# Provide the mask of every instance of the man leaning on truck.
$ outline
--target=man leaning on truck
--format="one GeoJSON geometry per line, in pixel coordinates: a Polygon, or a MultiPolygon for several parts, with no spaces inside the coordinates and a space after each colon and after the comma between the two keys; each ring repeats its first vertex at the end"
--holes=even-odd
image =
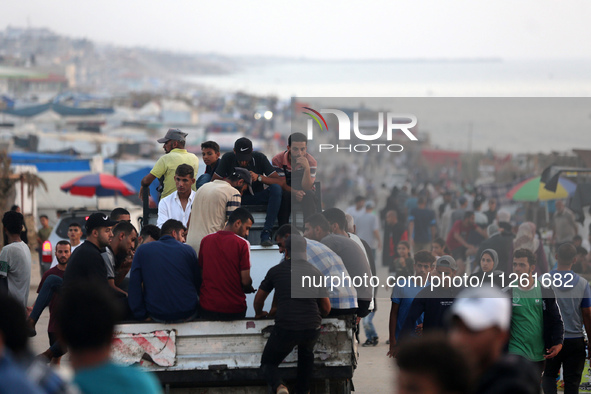
{"type": "Polygon", "coordinates": [[[301,236],[293,234],[284,242],[285,258],[282,262],[270,269],[260,286],[254,300],[254,307],[257,318],[264,318],[268,313],[263,311],[264,301],[274,288],[277,311],[275,317],[275,324],[263,352],[261,360],[261,369],[268,384],[275,393],[288,394],[287,388],[282,380],[278,366],[293,349],[298,345],[298,357],[296,393],[308,393],[310,389],[310,382],[314,366],[314,355],[313,350],[320,333],[322,317],[329,314],[331,307],[326,288],[322,287],[318,288],[300,286],[292,288],[292,284],[301,284],[303,278],[322,278],[322,274],[307,261],[306,246],[306,240],[301,236]]]}

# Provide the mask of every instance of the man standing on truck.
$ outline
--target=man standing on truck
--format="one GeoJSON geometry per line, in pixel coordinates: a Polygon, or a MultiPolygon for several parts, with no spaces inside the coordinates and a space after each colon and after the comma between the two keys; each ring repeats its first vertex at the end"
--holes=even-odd
{"type": "Polygon", "coordinates": [[[242,195],[248,189],[252,194],[252,178],[250,173],[246,168],[236,167],[231,175],[222,180],[218,179],[203,185],[196,193],[188,227],[187,244],[194,248],[197,254],[199,254],[201,241],[206,235],[212,234],[223,229],[227,220],[233,211],[240,207],[242,195]]]}
{"type": "Polygon", "coordinates": [[[281,377],[279,365],[294,348],[298,345],[298,359],[296,393],[308,393],[310,389],[310,381],[314,366],[314,355],[313,350],[319,336],[322,317],[329,314],[331,307],[326,287],[291,287],[302,283],[301,279],[308,278],[322,279],[322,274],[307,261],[306,246],[306,240],[301,236],[293,234],[284,242],[285,256],[283,261],[269,270],[265,278],[261,284],[255,297],[254,306],[256,318],[264,318],[268,313],[263,311],[264,303],[271,291],[275,290],[275,298],[277,310],[275,317],[275,324],[263,352],[261,360],[261,369],[273,393],[289,394],[287,388],[281,377]],[[296,278],[292,282],[292,275],[296,278]]]}
{"type": "MultiPolygon", "coordinates": [[[[178,129],[169,129],[164,137],[156,141],[164,144],[165,155],[159,158],[150,172],[142,179],[139,194],[141,200],[143,197],[143,190],[148,187],[157,177],[160,181],[160,186],[157,188],[160,193],[160,200],[171,194],[176,190],[174,176],[177,167],[181,164],[187,164],[193,166],[195,175],[198,172],[199,160],[196,155],[190,153],[185,149],[185,145],[187,134],[178,129]]],[[[195,184],[193,184],[191,189],[195,190],[195,184]]]]}
{"type": "Polygon", "coordinates": [[[282,192],[281,185],[284,181],[279,176],[265,155],[260,152],[253,152],[252,142],[247,138],[242,137],[236,140],[233,152],[228,152],[224,154],[213,176],[213,180],[226,178],[234,172],[235,167],[241,167],[246,169],[250,172],[252,180],[252,187],[254,194],[242,196],[241,205],[267,205],[266,218],[261,236],[261,245],[267,247],[272,246],[271,232],[278,215],[281,203],[282,192]],[[264,185],[268,186],[266,189],[264,185]]]}
{"type": "Polygon", "coordinates": [[[252,279],[250,275],[250,243],[244,238],[248,236],[249,231],[254,222],[252,215],[245,208],[238,208],[231,215],[224,229],[213,234],[208,235],[202,239],[198,261],[202,271],[202,284],[200,290],[200,316],[205,319],[218,320],[232,320],[244,318],[247,310],[246,298],[245,294],[254,292],[252,285],[252,279]]]}

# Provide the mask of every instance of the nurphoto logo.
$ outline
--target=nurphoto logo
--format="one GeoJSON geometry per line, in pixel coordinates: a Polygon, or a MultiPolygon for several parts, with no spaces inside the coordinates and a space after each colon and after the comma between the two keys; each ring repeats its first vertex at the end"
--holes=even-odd
{"type": "MultiPolygon", "coordinates": [[[[401,131],[410,141],[418,141],[417,137],[410,131],[417,123],[417,119],[415,115],[409,114],[398,114],[391,112],[377,112],[377,121],[371,123],[374,129],[370,131],[366,125],[365,130],[361,130],[359,116],[359,112],[353,112],[353,123],[345,112],[337,109],[322,109],[318,111],[308,107],[302,108],[310,112],[301,112],[309,117],[307,124],[307,136],[310,141],[314,136],[314,123],[316,123],[321,131],[329,131],[328,124],[325,118],[322,114],[331,114],[335,116],[338,123],[338,141],[350,141],[353,135],[357,140],[380,142],[378,141],[391,142],[396,131],[401,131]],[[384,128],[386,132],[384,137],[384,128]],[[377,131],[374,131],[377,126],[377,131]]],[[[319,152],[328,151],[334,151],[339,152],[343,151],[365,153],[372,151],[386,151],[395,153],[403,151],[403,146],[399,144],[390,144],[384,143],[337,145],[325,143],[319,143],[319,152]]]]}

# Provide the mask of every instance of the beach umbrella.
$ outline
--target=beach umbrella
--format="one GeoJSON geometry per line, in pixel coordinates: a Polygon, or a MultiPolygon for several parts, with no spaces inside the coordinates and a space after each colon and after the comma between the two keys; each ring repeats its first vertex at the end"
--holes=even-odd
{"type": "Polygon", "coordinates": [[[132,195],[136,193],[135,189],[126,182],[114,176],[100,173],[95,173],[82,176],[71,180],[60,186],[60,189],[73,195],[92,197],[93,196],[100,197],[121,195],[126,196],[132,195]]]}
{"type": "Polygon", "coordinates": [[[517,201],[542,201],[562,199],[569,197],[575,193],[577,186],[575,183],[565,178],[560,178],[556,192],[550,192],[544,188],[544,183],[540,181],[540,176],[527,179],[514,186],[507,194],[507,198],[517,201]]]}

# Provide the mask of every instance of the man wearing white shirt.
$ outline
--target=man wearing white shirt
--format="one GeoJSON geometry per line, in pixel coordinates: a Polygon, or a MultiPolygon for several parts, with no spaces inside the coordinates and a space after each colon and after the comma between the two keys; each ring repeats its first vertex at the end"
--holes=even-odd
{"type": "MultiPolygon", "coordinates": [[[[68,234],[69,241],[71,246],[71,254],[79,246],[85,241],[80,239],[83,234],[81,225],[77,222],[73,222],[69,224],[67,235],[68,234]]],[[[51,268],[58,266],[58,261],[56,255],[54,254],[52,263],[50,267],[51,268]]]]}
{"type": "Polygon", "coordinates": [[[195,183],[194,172],[194,168],[187,164],[181,164],[176,168],[174,180],[177,190],[160,201],[158,207],[158,219],[157,224],[160,228],[167,220],[172,219],[178,220],[187,226],[190,216],[195,193],[192,189],[192,185],[195,183]]]}

